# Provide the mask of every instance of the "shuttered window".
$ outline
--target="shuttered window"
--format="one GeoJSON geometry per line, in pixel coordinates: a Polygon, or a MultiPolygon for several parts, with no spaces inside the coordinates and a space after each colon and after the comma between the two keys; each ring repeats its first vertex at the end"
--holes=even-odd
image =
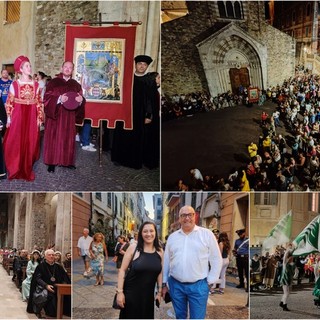
{"type": "Polygon", "coordinates": [[[20,7],[21,1],[6,1],[6,17],[5,19],[7,23],[12,23],[16,22],[20,20],[20,7]]]}

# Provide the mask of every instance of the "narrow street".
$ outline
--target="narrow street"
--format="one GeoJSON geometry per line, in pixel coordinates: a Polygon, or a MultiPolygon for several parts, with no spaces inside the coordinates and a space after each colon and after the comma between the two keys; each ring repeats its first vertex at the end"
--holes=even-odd
{"type": "Polygon", "coordinates": [[[283,311],[279,305],[283,292],[281,287],[268,290],[254,291],[250,293],[250,318],[253,319],[320,319],[320,310],[314,304],[315,297],[312,295],[314,284],[309,284],[305,278],[301,285],[293,285],[293,288],[288,298],[287,304],[290,311],[283,311]]]}
{"type": "MultiPolygon", "coordinates": [[[[95,280],[94,276],[89,279],[84,278],[82,274],[84,270],[83,261],[79,259],[73,261],[73,319],[98,319],[102,318],[115,319],[119,317],[119,311],[112,308],[112,303],[115,292],[115,288],[117,284],[117,272],[114,261],[109,260],[105,268],[105,286],[94,286],[95,280]]],[[[207,311],[207,319],[211,319],[215,318],[222,319],[248,319],[248,309],[246,306],[248,295],[245,290],[236,288],[237,280],[233,277],[228,276],[227,281],[227,287],[224,295],[215,294],[209,296],[207,311]]],[[[155,319],[174,319],[174,315],[172,303],[166,304],[162,302],[159,309],[155,308],[155,319]]]]}

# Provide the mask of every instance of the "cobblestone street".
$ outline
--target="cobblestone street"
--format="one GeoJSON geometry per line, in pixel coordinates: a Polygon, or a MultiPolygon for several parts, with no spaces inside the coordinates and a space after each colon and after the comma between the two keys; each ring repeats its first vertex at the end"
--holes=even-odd
{"type": "MultiPolygon", "coordinates": [[[[103,318],[114,319],[119,318],[119,311],[112,308],[112,304],[117,280],[117,271],[115,267],[115,263],[109,259],[105,269],[105,285],[94,287],[95,277],[88,279],[83,277],[84,266],[82,260],[78,259],[73,261],[73,319],[99,319],[103,318]]],[[[227,287],[224,295],[211,295],[208,300],[207,315],[207,319],[248,319],[248,309],[246,306],[248,295],[244,290],[235,288],[237,282],[234,277],[228,277],[227,282],[227,287]]],[[[162,302],[160,309],[155,308],[155,319],[167,319],[174,318],[172,303],[166,304],[162,302]]]]}
{"type": "Polygon", "coordinates": [[[100,168],[99,159],[99,152],[90,152],[82,150],[79,143],[77,143],[76,150],[76,165],[77,169],[73,170],[62,167],[56,167],[55,172],[50,174],[47,170],[47,166],[43,163],[42,154],[39,160],[35,163],[34,168],[36,179],[32,182],[21,180],[0,180],[0,191],[111,191],[158,191],[160,187],[159,169],[150,170],[146,168],[137,170],[120,166],[115,166],[111,160],[110,153],[102,152],[102,165],[100,168]]]}

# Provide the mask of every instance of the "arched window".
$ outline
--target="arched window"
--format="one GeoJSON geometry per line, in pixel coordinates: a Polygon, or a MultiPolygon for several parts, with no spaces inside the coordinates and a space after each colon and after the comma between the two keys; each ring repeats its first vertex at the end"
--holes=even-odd
{"type": "Polygon", "coordinates": [[[240,4],[237,0],[234,4],[234,8],[235,16],[236,19],[241,19],[242,17],[240,4]]]}
{"type": "Polygon", "coordinates": [[[310,16],[311,10],[311,5],[309,2],[306,7],[306,16],[310,16]]]}
{"type": "Polygon", "coordinates": [[[234,18],[234,13],[233,6],[231,1],[227,1],[226,3],[227,11],[227,17],[230,18],[234,18]]]}
{"type": "Polygon", "coordinates": [[[221,18],[226,18],[226,14],[225,3],[222,1],[218,1],[218,4],[219,14],[221,18]]]}

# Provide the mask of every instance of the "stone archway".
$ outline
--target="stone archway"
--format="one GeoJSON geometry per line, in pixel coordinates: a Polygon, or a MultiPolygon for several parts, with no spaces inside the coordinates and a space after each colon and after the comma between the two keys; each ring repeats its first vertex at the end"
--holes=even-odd
{"type": "Polygon", "coordinates": [[[265,87],[266,72],[267,68],[266,61],[266,47],[253,38],[242,29],[236,25],[231,23],[231,24],[212,35],[197,45],[200,57],[206,76],[209,89],[212,96],[216,96],[221,93],[236,90],[236,78],[238,77],[239,82],[244,81],[248,85],[256,86],[262,89],[265,87]],[[234,69],[240,70],[238,73],[234,69]]]}

